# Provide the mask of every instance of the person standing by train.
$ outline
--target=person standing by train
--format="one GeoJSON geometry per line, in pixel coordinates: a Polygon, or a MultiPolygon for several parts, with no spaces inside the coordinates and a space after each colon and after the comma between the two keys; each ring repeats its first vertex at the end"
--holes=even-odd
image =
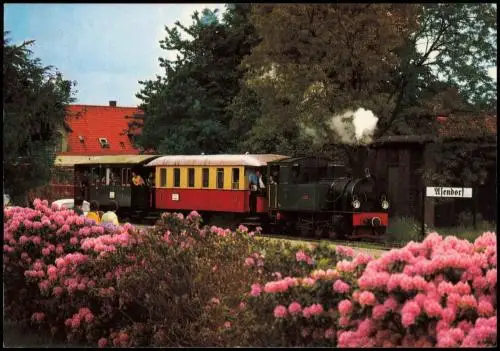
{"type": "Polygon", "coordinates": [[[118,215],[117,217],[116,212],[118,209],[118,205],[116,201],[111,201],[110,206],[111,204],[110,210],[102,215],[101,222],[102,223],[110,223],[114,225],[119,225],[118,215]]]}
{"type": "Polygon", "coordinates": [[[262,177],[259,170],[255,170],[255,172],[251,171],[249,175],[249,182],[250,194],[249,203],[250,211],[251,215],[256,213],[256,209],[257,197],[259,190],[262,187],[263,183],[261,177],[262,177]]]}
{"type": "Polygon", "coordinates": [[[142,177],[138,174],[134,172],[132,172],[132,181],[135,186],[144,186],[145,184],[145,183],[142,177]]]}

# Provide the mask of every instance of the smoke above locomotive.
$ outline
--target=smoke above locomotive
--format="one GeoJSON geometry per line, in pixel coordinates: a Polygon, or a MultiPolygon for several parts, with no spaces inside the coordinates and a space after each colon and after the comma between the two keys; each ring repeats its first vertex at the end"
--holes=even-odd
{"type": "Polygon", "coordinates": [[[340,143],[356,146],[357,145],[368,145],[373,141],[373,137],[379,119],[374,115],[373,111],[362,108],[358,108],[357,110],[348,110],[342,113],[333,116],[326,121],[326,128],[319,130],[310,126],[302,125],[302,130],[307,136],[312,137],[314,142],[320,143],[332,138],[330,136],[324,134],[332,134],[328,132],[334,132],[340,139],[340,143]]]}

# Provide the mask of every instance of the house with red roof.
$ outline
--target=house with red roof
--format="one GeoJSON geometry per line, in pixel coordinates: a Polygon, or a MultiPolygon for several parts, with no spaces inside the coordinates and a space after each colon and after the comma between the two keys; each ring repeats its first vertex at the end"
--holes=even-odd
{"type": "Polygon", "coordinates": [[[39,195],[52,201],[56,199],[73,197],[73,167],[80,157],[100,155],[138,155],[142,151],[134,145],[133,139],[140,130],[130,128],[129,123],[135,118],[143,114],[141,110],[135,107],[127,107],[117,106],[116,101],[109,101],[109,105],[105,106],[93,105],[82,105],[78,104],[69,106],[66,122],[66,128],[59,130],[61,143],[58,148],[55,163],[55,169],[50,186],[39,195]]]}
{"type": "Polygon", "coordinates": [[[143,114],[141,110],[135,107],[125,107],[117,106],[115,101],[110,101],[109,106],[86,105],[70,105],[68,109],[68,115],[67,122],[69,129],[65,136],[63,135],[60,151],[58,155],[64,156],[87,155],[124,155],[139,154],[140,150],[133,145],[133,135],[128,132],[130,119],[138,115],[143,114]]]}

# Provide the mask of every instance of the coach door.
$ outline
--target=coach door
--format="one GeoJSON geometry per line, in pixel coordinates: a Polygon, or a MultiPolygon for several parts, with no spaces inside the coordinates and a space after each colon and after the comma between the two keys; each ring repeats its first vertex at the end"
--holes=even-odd
{"type": "Polygon", "coordinates": [[[269,209],[278,209],[278,195],[279,173],[279,165],[272,165],[268,167],[268,199],[269,209]]]}

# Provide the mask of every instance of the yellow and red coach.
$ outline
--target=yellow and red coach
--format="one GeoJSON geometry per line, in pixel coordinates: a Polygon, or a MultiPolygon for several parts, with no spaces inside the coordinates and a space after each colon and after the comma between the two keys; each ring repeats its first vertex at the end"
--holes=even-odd
{"type": "MultiPolygon", "coordinates": [[[[268,162],[280,160],[288,157],[283,155],[267,154],[252,155],[248,154],[241,155],[187,155],[165,156],[157,158],[146,165],[148,167],[155,167],[155,208],[165,210],[189,210],[223,212],[246,213],[250,211],[249,202],[250,193],[249,186],[249,173],[258,170],[263,174],[267,172],[266,167],[268,162]]],[[[257,196],[257,213],[264,213],[268,211],[267,201],[265,197],[266,191],[263,191],[261,196],[257,196]]]]}

